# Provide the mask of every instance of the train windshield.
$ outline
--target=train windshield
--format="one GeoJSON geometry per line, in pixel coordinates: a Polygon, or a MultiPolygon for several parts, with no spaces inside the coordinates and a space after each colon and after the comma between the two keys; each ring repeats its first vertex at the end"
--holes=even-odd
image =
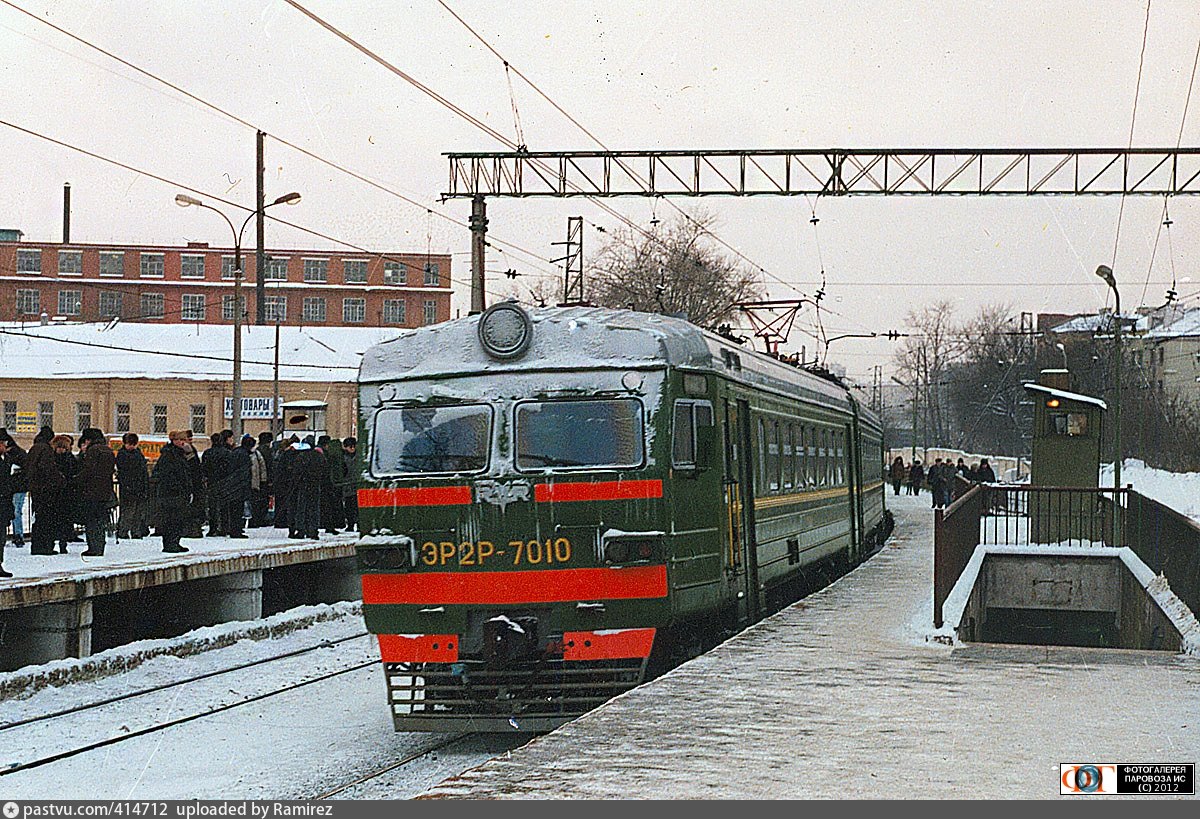
{"type": "Polygon", "coordinates": [[[519,403],[516,412],[516,467],[523,470],[563,467],[633,467],[642,465],[644,454],[644,439],[641,403],[635,399],[539,402],[519,403]]]}
{"type": "Polygon", "coordinates": [[[417,474],[481,471],[486,468],[491,432],[492,410],[484,405],[462,405],[458,406],[383,409],[376,414],[373,442],[372,472],[377,475],[417,474]]]}

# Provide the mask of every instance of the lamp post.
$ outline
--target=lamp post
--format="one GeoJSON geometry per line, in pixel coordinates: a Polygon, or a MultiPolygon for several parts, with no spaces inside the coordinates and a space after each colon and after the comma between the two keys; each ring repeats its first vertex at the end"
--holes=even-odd
{"type": "MultiPolygon", "coordinates": [[[[230,227],[233,236],[235,256],[234,265],[234,285],[233,354],[231,427],[238,442],[243,434],[242,413],[242,341],[241,337],[242,317],[242,305],[241,286],[243,275],[241,255],[241,246],[243,233],[250,221],[259,213],[258,209],[251,212],[239,229],[234,227],[233,223],[225,213],[192,196],[181,193],[176,195],[175,202],[181,207],[193,206],[213,211],[222,217],[230,227]]],[[[298,192],[292,192],[278,198],[261,209],[281,204],[291,205],[300,202],[301,196],[298,192]]]]}
{"type": "Polygon", "coordinates": [[[1067,356],[1065,345],[1061,342],[1057,342],[1054,346],[1062,353],[1063,359],[1063,369],[1066,370],[1068,369],[1067,356]]]}
{"type": "Polygon", "coordinates": [[[1115,330],[1114,339],[1116,366],[1114,379],[1115,397],[1113,412],[1114,424],[1114,462],[1113,483],[1114,493],[1112,501],[1114,510],[1114,522],[1113,535],[1115,543],[1118,534],[1119,512],[1120,506],[1117,492],[1121,485],[1122,447],[1121,434],[1121,400],[1123,357],[1122,347],[1120,294],[1112,269],[1106,265],[1099,265],[1096,270],[1096,275],[1106,282],[1113,292],[1115,299],[1115,330]]]}

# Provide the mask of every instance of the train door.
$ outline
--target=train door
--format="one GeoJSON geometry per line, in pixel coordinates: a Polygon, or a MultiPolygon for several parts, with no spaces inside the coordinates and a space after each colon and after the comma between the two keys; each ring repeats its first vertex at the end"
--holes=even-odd
{"type": "Polygon", "coordinates": [[[740,399],[733,403],[727,399],[724,406],[725,454],[725,497],[728,520],[729,578],[733,594],[737,601],[737,616],[740,624],[756,620],[759,615],[758,577],[754,531],[754,500],[752,450],[750,443],[750,417],[748,402],[740,399]]]}
{"type": "Polygon", "coordinates": [[[849,506],[851,529],[851,537],[850,556],[852,565],[862,558],[865,544],[863,543],[862,470],[861,453],[857,433],[856,435],[857,423],[845,425],[845,438],[846,442],[845,455],[850,496],[849,506]]]}

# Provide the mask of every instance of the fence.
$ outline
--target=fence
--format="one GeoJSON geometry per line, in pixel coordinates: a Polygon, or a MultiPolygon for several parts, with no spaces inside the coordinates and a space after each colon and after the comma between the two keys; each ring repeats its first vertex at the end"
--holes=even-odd
{"type": "Polygon", "coordinates": [[[1193,611],[1200,611],[1200,525],[1179,513],[1128,488],[1076,488],[1021,485],[980,484],[967,487],[960,483],[958,497],[946,510],[935,510],[934,591],[934,625],[942,627],[941,607],[979,544],[1052,544],[1074,546],[1101,545],[1129,546],[1151,570],[1165,575],[1174,593],[1193,611]]]}

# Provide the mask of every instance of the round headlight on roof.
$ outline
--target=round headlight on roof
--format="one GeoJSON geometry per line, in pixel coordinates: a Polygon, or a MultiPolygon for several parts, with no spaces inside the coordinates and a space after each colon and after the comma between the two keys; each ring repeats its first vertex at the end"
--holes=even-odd
{"type": "Polygon", "coordinates": [[[481,315],[478,327],[479,339],[485,351],[494,358],[507,359],[518,357],[527,350],[532,340],[533,327],[530,317],[520,306],[513,302],[501,302],[490,307],[481,315]]]}

